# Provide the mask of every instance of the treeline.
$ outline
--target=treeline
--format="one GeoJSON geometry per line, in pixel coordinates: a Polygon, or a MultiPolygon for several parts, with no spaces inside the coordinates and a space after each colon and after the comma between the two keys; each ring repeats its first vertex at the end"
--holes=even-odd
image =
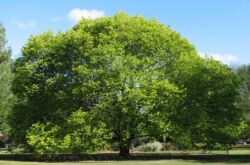
{"type": "Polygon", "coordinates": [[[8,123],[8,116],[11,112],[13,107],[14,100],[14,96],[11,91],[11,85],[13,78],[13,72],[11,71],[13,67],[13,63],[11,59],[10,58],[11,52],[10,48],[6,48],[6,43],[7,43],[5,35],[5,30],[1,23],[0,25],[0,135],[1,133],[0,141],[0,145],[1,147],[3,143],[2,140],[6,138],[2,137],[4,136],[10,132],[10,127],[8,123]]]}
{"type": "Polygon", "coordinates": [[[189,148],[196,148],[211,149],[219,146],[224,147],[229,145],[235,139],[247,131],[247,127],[249,110],[244,107],[249,107],[249,67],[245,66],[240,67],[235,70],[209,57],[201,58],[196,51],[194,46],[176,32],[154,20],[147,20],[140,16],[128,16],[124,13],[119,13],[115,16],[89,20],[83,19],[71,29],[62,33],[53,33],[49,31],[37,36],[31,36],[27,44],[22,48],[22,56],[15,60],[12,74],[10,60],[10,51],[5,48],[5,37],[3,27],[0,32],[1,78],[0,109],[1,113],[0,126],[1,131],[8,136],[9,142],[14,146],[23,146],[28,152],[47,153],[87,153],[105,149],[118,149],[121,155],[129,155],[129,149],[134,140],[143,137],[158,139],[164,137],[173,143],[189,148]]]}
{"type": "Polygon", "coordinates": [[[243,131],[239,137],[240,139],[244,139],[248,141],[249,143],[250,139],[249,140],[250,136],[250,65],[242,65],[235,68],[234,69],[236,74],[239,78],[241,82],[240,95],[240,99],[239,106],[243,111],[243,117],[247,125],[246,129],[243,131]]]}

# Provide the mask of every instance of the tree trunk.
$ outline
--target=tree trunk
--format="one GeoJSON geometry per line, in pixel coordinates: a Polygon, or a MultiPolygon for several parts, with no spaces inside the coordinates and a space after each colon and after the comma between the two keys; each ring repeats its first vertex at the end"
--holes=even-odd
{"type": "Polygon", "coordinates": [[[129,156],[129,146],[120,146],[120,150],[119,155],[124,157],[125,156],[129,156]]]}

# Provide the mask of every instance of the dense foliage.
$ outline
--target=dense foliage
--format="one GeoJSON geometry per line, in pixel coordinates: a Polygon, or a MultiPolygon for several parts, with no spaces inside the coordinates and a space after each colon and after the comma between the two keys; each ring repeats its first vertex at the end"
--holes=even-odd
{"type": "Polygon", "coordinates": [[[175,84],[177,84],[185,91],[184,98],[181,105],[178,109],[178,115],[173,119],[177,121],[178,125],[173,130],[180,130],[176,132],[177,140],[183,141],[179,143],[186,143],[187,146],[196,146],[210,149],[218,143],[224,145],[231,143],[233,139],[239,135],[245,127],[245,125],[242,119],[242,110],[237,103],[239,96],[240,81],[228,66],[222,64],[208,57],[201,60],[185,57],[184,59],[179,61],[175,67],[177,73],[174,77],[175,84]]]}
{"type": "Polygon", "coordinates": [[[53,34],[49,31],[37,36],[32,36],[24,47],[22,56],[16,62],[13,91],[19,98],[12,116],[12,138],[18,143],[26,144],[37,152],[89,152],[103,147],[108,143],[117,144],[121,154],[128,154],[131,142],[136,138],[146,136],[155,137],[166,136],[180,144],[191,147],[200,144],[204,146],[211,146],[217,143],[228,144],[233,138],[239,134],[244,126],[241,117],[241,111],[237,108],[236,101],[239,91],[239,80],[227,66],[208,58],[203,59],[198,56],[193,45],[174,31],[154,20],[147,20],[139,16],[130,17],[123,13],[119,13],[113,17],[109,17],[92,20],[81,20],[75,27],[64,33],[53,34]]]}
{"type": "Polygon", "coordinates": [[[51,123],[37,123],[33,125],[29,130],[27,136],[27,143],[34,147],[34,151],[38,153],[45,153],[43,152],[50,153],[76,153],[91,152],[95,151],[99,149],[103,149],[103,146],[107,145],[106,141],[108,140],[110,136],[107,131],[105,124],[99,121],[93,121],[94,119],[92,115],[81,110],[79,110],[72,113],[72,115],[68,118],[66,122],[58,126],[51,123]],[[95,123],[95,125],[91,124],[95,123]]]}
{"type": "Polygon", "coordinates": [[[241,81],[241,87],[240,96],[239,105],[243,111],[243,115],[246,122],[248,126],[247,127],[244,131],[239,138],[244,138],[249,139],[250,135],[250,65],[243,65],[236,68],[235,69],[236,73],[240,79],[241,81]]]}
{"type": "Polygon", "coordinates": [[[11,49],[6,48],[6,45],[5,30],[1,23],[0,26],[0,134],[1,132],[6,135],[9,133],[10,128],[8,124],[8,117],[11,110],[12,109],[13,99],[14,98],[11,92],[11,83],[13,76],[11,70],[10,50],[11,49]]]}

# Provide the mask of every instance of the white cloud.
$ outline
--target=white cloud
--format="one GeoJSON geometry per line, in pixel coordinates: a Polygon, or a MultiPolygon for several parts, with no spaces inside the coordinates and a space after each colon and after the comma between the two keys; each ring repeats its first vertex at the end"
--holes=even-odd
{"type": "Polygon", "coordinates": [[[204,53],[200,52],[199,55],[202,57],[208,56],[213,58],[214,59],[218,61],[220,61],[225,64],[232,64],[238,62],[239,60],[237,56],[229,54],[225,54],[213,53],[204,53]]]}
{"type": "Polygon", "coordinates": [[[15,24],[18,28],[23,29],[34,28],[38,25],[37,24],[35,21],[31,20],[30,20],[26,22],[21,21],[16,18],[12,18],[12,20],[11,20],[13,24],[15,24]]]}
{"type": "Polygon", "coordinates": [[[58,16],[51,18],[51,20],[49,21],[56,22],[64,20],[63,19],[63,17],[59,16],[58,16]]]}
{"type": "Polygon", "coordinates": [[[68,17],[71,20],[75,22],[76,22],[83,18],[90,19],[95,19],[100,17],[104,17],[105,16],[105,12],[103,11],[93,9],[89,10],[85,9],[84,9],[77,8],[73,9],[69,12],[68,17]]]}

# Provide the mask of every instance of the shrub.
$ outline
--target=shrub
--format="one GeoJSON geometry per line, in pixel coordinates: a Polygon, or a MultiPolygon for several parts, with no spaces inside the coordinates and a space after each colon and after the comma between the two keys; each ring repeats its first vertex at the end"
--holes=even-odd
{"type": "Polygon", "coordinates": [[[162,150],[166,150],[170,151],[177,150],[179,149],[177,145],[173,143],[163,143],[163,147],[162,150]]]}
{"type": "Polygon", "coordinates": [[[140,150],[144,152],[154,152],[161,151],[163,147],[161,143],[157,141],[153,141],[155,142],[150,142],[146,144],[139,147],[140,150]]]}
{"type": "Polygon", "coordinates": [[[11,149],[11,153],[16,154],[26,153],[28,151],[23,147],[19,147],[18,145],[18,147],[13,149],[12,151],[11,149]]]}

